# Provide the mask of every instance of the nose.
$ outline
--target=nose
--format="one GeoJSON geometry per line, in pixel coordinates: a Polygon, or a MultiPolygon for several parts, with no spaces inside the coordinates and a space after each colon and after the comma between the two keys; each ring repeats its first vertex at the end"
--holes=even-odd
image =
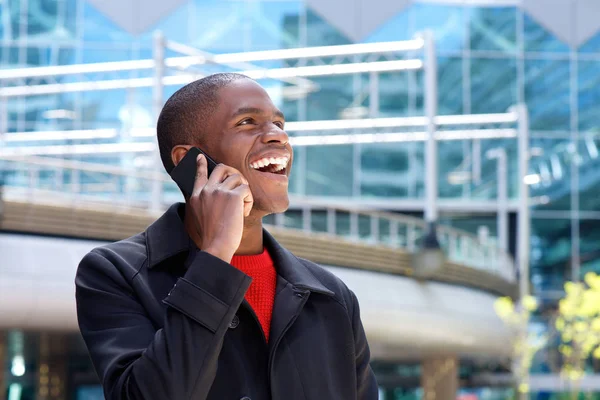
{"type": "Polygon", "coordinates": [[[279,143],[285,145],[289,143],[289,137],[287,133],[282,129],[276,126],[270,129],[265,133],[263,134],[262,139],[264,143],[279,143]]]}

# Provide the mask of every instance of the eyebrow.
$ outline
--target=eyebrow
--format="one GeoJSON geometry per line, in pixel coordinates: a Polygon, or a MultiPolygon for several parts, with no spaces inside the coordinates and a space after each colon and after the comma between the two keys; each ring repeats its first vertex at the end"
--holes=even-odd
{"type": "MultiPolygon", "coordinates": [[[[241,116],[241,115],[254,114],[264,115],[266,113],[262,109],[254,107],[241,107],[243,108],[240,108],[232,115],[231,119],[241,116]]],[[[284,115],[280,110],[276,110],[274,114],[278,117],[285,119],[284,115]]]]}

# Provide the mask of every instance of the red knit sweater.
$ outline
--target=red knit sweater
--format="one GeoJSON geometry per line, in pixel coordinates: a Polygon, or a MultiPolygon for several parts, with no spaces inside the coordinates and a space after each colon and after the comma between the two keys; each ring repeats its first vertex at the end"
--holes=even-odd
{"type": "Polygon", "coordinates": [[[262,254],[254,255],[234,255],[231,261],[232,265],[252,278],[252,282],[245,296],[246,299],[254,311],[261,325],[268,343],[270,329],[271,319],[276,289],[276,271],[272,260],[266,248],[262,254]]]}

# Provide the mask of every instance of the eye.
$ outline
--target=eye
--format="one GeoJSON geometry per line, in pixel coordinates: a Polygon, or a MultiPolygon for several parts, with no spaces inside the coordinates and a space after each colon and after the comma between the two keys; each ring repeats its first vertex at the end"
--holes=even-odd
{"type": "Polygon", "coordinates": [[[255,122],[256,121],[252,118],[246,118],[242,120],[237,124],[238,126],[243,125],[254,124],[255,122]]]}
{"type": "Polygon", "coordinates": [[[279,127],[279,128],[283,130],[284,128],[284,122],[280,121],[275,121],[274,124],[279,127]]]}

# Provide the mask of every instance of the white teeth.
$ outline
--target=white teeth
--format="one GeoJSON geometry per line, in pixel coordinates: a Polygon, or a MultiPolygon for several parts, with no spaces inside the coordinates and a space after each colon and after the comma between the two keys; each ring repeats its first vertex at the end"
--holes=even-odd
{"type": "Polygon", "coordinates": [[[268,158],[264,158],[260,160],[253,162],[250,166],[255,169],[262,168],[271,165],[277,165],[277,169],[274,171],[279,171],[285,168],[289,162],[289,158],[285,157],[272,157],[268,158]]]}

